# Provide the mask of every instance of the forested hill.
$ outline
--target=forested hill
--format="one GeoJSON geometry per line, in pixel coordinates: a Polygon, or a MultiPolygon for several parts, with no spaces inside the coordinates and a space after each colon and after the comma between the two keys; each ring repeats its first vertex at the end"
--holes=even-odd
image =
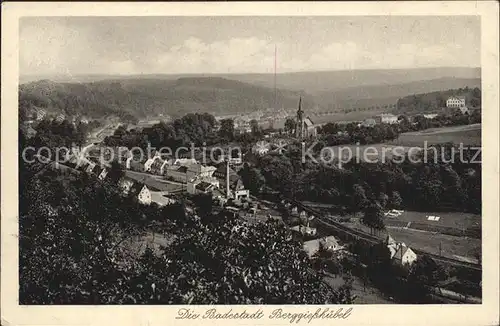
{"type": "MultiPolygon", "coordinates": [[[[19,100],[20,106],[45,108],[50,112],[64,112],[69,115],[82,114],[97,118],[113,114],[118,115],[131,114],[137,117],[160,114],[181,115],[192,112],[205,112],[229,114],[252,111],[256,109],[265,109],[275,106],[275,93],[274,89],[217,77],[188,77],[174,80],[156,79],[139,79],[109,80],[84,83],[61,83],[44,80],[20,85],[19,100]]],[[[278,89],[276,93],[277,103],[286,107],[296,107],[301,94],[305,110],[313,106],[312,98],[302,92],[278,89]]]]}
{"type": "Polygon", "coordinates": [[[397,109],[398,113],[403,112],[417,112],[434,111],[446,107],[446,100],[451,96],[465,96],[467,106],[477,108],[481,108],[481,90],[478,86],[473,88],[465,87],[466,88],[451,89],[444,91],[440,91],[413,95],[400,98],[397,103],[397,109]]]}

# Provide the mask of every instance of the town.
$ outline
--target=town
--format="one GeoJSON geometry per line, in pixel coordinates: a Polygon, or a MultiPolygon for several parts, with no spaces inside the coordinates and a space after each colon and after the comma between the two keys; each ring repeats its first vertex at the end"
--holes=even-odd
{"type": "MultiPolygon", "coordinates": [[[[484,216],[483,123],[487,103],[480,59],[480,18],[424,16],[303,17],[185,16],[108,16],[56,17],[24,17],[19,23],[18,123],[16,169],[2,168],[3,173],[18,173],[18,198],[15,217],[18,267],[16,281],[19,305],[183,305],[189,320],[205,313],[195,305],[256,305],[266,314],[264,305],[342,305],[485,304],[483,282],[488,289],[483,269],[485,220],[484,216]]],[[[303,309],[303,316],[355,316],[356,307],[303,309]]],[[[302,314],[276,308],[272,317],[285,323],[302,314]]],[[[219,311],[231,315],[231,308],[219,311]]]]}
{"type": "MultiPolygon", "coordinates": [[[[407,218],[410,213],[399,210],[401,199],[389,198],[395,203],[382,205],[377,201],[375,207],[365,203],[364,217],[356,218],[356,211],[346,215],[346,211],[336,206],[301,200],[263,184],[261,172],[256,172],[262,158],[278,155],[300,142],[314,142],[333,127],[352,126],[344,130],[335,131],[335,135],[344,138],[360,130],[366,133],[375,132],[377,128],[389,126],[399,133],[404,127],[412,129],[425,128],[435,120],[458,124],[475,122],[473,110],[468,110],[463,101],[451,96],[440,113],[411,116],[397,116],[390,113],[384,113],[364,121],[316,125],[302,108],[300,98],[295,116],[286,116],[285,128],[279,129],[271,128],[263,129],[258,121],[251,119],[248,129],[240,129],[232,119],[214,119],[213,132],[223,135],[230,129],[232,144],[221,144],[213,162],[198,153],[183,152],[177,157],[163,154],[155,149],[149,151],[149,156],[140,159],[126,146],[108,146],[119,140],[120,133],[127,132],[124,123],[116,123],[103,129],[100,123],[96,123],[99,133],[91,132],[81,146],[75,146],[66,152],[63,160],[55,162],[44,157],[42,161],[54,168],[78,175],[82,173],[91,176],[99,183],[118,176],[116,183],[125,198],[136,201],[139,205],[161,207],[179,204],[189,213],[195,212],[197,199],[205,197],[212,202],[210,210],[223,212],[250,224],[261,223],[272,220],[288,228],[295,239],[301,243],[307,256],[328,272],[330,282],[337,282],[345,267],[338,267],[347,264],[363,283],[361,293],[352,295],[351,300],[366,294],[367,271],[356,270],[374,262],[362,260],[359,245],[382,243],[387,249],[389,259],[403,270],[408,270],[420,258],[432,259],[434,264],[438,263],[452,268],[476,271],[480,270],[480,261],[456,255],[442,254],[442,244],[430,251],[418,241],[414,245],[406,234],[398,240],[399,230],[413,230],[421,232],[430,228],[446,234],[445,227],[427,221],[440,221],[440,216],[420,214],[416,221],[407,218]],[[238,143],[238,138],[249,134],[250,142],[238,143]],[[246,152],[233,152],[236,145],[240,148],[248,148],[246,152]],[[377,220],[376,216],[385,207],[386,211],[377,220]],[[381,237],[380,230],[386,229],[386,237],[381,237]],[[114,127],[113,133],[101,131],[114,127]],[[372,233],[372,229],[378,229],[377,237],[372,233]],[[351,225],[354,220],[360,221],[358,225],[351,225]],[[369,218],[376,218],[375,222],[367,222],[369,218]]],[[[479,298],[452,287],[453,291],[435,282],[429,295],[437,302],[480,302],[479,298]]],[[[40,109],[31,112],[32,118],[24,124],[29,127],[47,120],[40,109]]],[[[146,244],[157,248],[162,241],[162,234],[157,234],[146,244]]],[[[60,115],[51,119],[52,123],[76,125],[74,118],[70,123],[60,115]]],[[[81,119],[79,124],[89,125],[88,121],[81,119]]],[[[151,149],[151,143],[147,141],[147,148],[151,149]]],[[[147,132],[147,125],[141,132],[147,132]]],[[[36,132],[31,135],[36,139],[36,132]]]]}

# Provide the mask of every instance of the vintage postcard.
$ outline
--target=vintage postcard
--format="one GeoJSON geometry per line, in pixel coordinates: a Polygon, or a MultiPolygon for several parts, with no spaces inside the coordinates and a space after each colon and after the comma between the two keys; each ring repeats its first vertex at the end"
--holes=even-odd
{"type": "Polygon", "coordinates": [[[498,325],[499,284],[498,211],[499,153],[498,2],[462,2],[214,3],[2,3],[1,228],[1,325],[236,325],[342,324],[409,325],[498,325]]]}

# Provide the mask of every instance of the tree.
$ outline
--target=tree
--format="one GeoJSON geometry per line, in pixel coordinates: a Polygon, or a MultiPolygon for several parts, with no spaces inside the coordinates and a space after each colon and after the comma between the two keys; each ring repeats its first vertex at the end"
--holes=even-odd
{"type": "Polygon", "coordinates": [[[368,204],[364,210],[364,214],[361,220],[362,223],[367,226],[370,227],[370,233],[373,233],[373,230],[381,230],[385,228],[383,220],[383,213],[379,205],[373,204],[368,204]]]}
{"type": "Polygon", "coordinates": [[[259,169],[251,167],[246,163],[243,168],[239,171],[239,175],[241,176],[243,184],[244,184],[245,188],[249,189],[253,193],[259,193],[264,186],[266,181],[259,169]]]}
{"type": "Polygon", "coordinates": [[[223,214],[213,215],[208,198],[200,196],[195,200],[198,212],[205,213],[212,223],[206,223],[187,212],[182,204],[163,207],[143,206],[122,196],[117,187],[77,175],[63,175],[57,170],[48,170],[44,173],[29,173],[30,166],[20,169],[27,186],[20,189],[19,250],[20,302],[24,304],[276,304],[331,304],[352,302],[348,285],[335,289],[324,283],[320,274],[312,268],[312,264],[299,243],[292,238],[289,230],[279,223],[271,221],[250,225],[239,219],[223,214]],[[135,251],[143,245],[144,236],[153,232],[166,240],[163,246],[150,245],[143,253],[135,251]]]}
{"type": "Polygon", "coordinates": [[[234,125],[234,121],[231,119],[223,119],[225,120],[221,120],[221,124],[219,132],[220,137],[224,139],[228,142],[233,140],[234,138],[234,131],[235,133],[234,125]]]}
{"type": "Polygon", "coordinates": [[[250,122],[251,131],[253,136],[257,136],[260,135],[261,132],[260,127],[257,120],[256,119],[252,119],[250,122]]]}
{"type": "Polygon", "coordinates": [[[411,297],[411,302],[420,302],[425,301],[426,297],[430,294],[433,287],[437,286],[438,282],[442,279],[445,274],[443,269],[431,258],[425,255],[420,255],[411,267],[407,279],[409,289],[408,293],[411,297]]]}
{"type": "Polygon", "coordinates": [[[125,177],[125,172],[122,167],[117,161],[113,161],[110,166],[108,174],[106,179],[110,181],[112,183],[117,184],[121,178],[125,177]]]}
{"type": "Polygon", "coordinates": [[[363,210],[367,202],[367,199],[364,188],[360,185],[359,184],[355,184],[354,186],[353,184],[353,194],[352,196],[350,208],[351,208],[351,212],[355,213],[363,210]]]}
{"type": "Polygon", "coordinates": [[[296,128],[296,120],[292,118],[287,118],[284,125],[285,132],[289,133],[290,134],[294,133],[296,128]]]}
{"type": "Polygon", "coordinates": [[[393,191],[389,199],[389,207],[394,209],[398,209],[401,207],[402,203],[402,199],[398,191],[393,191]]]}

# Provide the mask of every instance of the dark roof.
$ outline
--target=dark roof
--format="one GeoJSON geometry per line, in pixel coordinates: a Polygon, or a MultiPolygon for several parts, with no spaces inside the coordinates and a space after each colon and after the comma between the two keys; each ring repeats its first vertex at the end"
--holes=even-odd
{"type": "Polygon", "coordinates": [[[131,195],[135,196],[139,194],[142,189],[143,189],[145,185],[143,183],[139,182],[134,182],[134,183],[131,187],[129,191],[129,195],[131,195]]]}
{"type": "Polygon", "coordinates": [[[207,191],[210,187],[214,186],[213,185],[207,182],[201,181],[203,182],[201,182],[195,186],[198,189],[202,191],[207,191]]]}
{"type": "Polygon", "coordinates": [[[98,165],[96,165],[92,172],[96,174],[98,177],[102,172],[104,170],[105,170],[104,168],[98,165]]]}
{"type": "Polygon", "coordinates": [[[151,166],[152,169],[157,169],[161,168],[161,167],[165,161],[160,158],[159,158],[155,159],[155,160],[151,166]]]}
{"type": "Polygon", "coordinates": [[[89,164],[87,162],[83,162],[77,169],[79,171],[86,171],[87,167],[88,169],[89,164]]]}
{"type": "Polygon", "coordinates": [[[305,125],[312,126],[314,125],[314,122],[308,117],[303,121],[307,124],[305,125]]]}

